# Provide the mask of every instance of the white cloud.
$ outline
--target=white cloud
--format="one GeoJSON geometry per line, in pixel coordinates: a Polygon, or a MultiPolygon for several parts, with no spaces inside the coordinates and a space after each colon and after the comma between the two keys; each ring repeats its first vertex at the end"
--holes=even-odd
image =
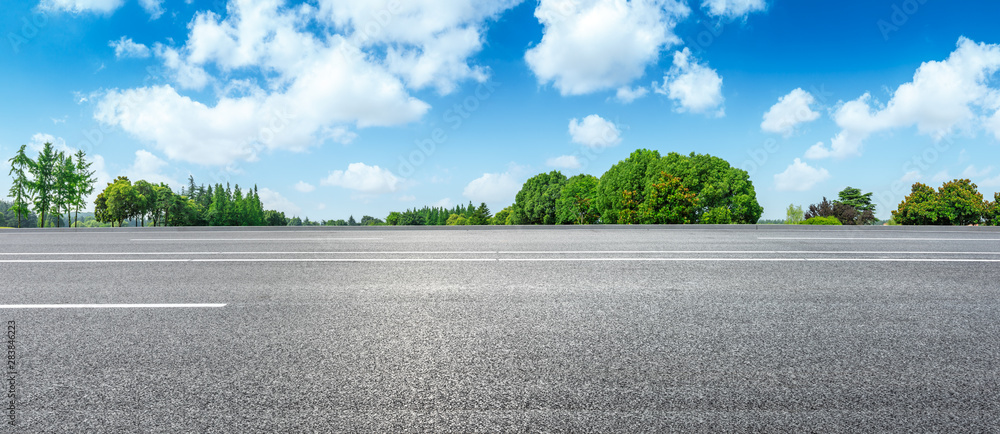
{"type": "Polygon", "coordinates": [[[453,203],[450,198],[444,198],[440,200],[431,205],[434,207],[450,208],[453,207],[453,203]]]}
{"type": "Polygon", "coordinates": [[[401,180],[388,170],[375,166],[369,166],[361,162],[349,164],[347,171],[337,170],[330,173],[328,177],[320,181],[321,185],[330,186],[336,186],[353,190],[368,194],[379,194],[397,191],[401,184],[401,180]]]}
{"type": "Polygon", "coordinates": [[[976,184],[980,187],[994,188],[1000,187],[1000,174],[991,178],[984,179],[976,184]]]}
{"type": "Polygon", "coordinates": [[[484,202],[494,206],[501,203],[508,204],[513,202],[515,196],[522,186],[524,168],[511,164],[507,171],[500,173],[485,173],[480,177],[470,182],[465,188],[462,195],[474,202],[484,202]]]}
{"type": "Polygon", "coordinates": [[[139,2],[142,7],[150,16],[152,20],[158,19],[163,13],[162,4],[163,0],[139,0],[139,2]]]}
{"type": "Polygon", "coordinates": [[[704,65],[698,63],[693,59],[689,48],[685,48],[681,51],[675,52],[672,67],[664,77],[663,85],[655,88],[656,92],[667,96],[675,101],[675,111],[680,112],[703,113],[719,117],[724,116],[722,89],[723,80],[716,71],[704,65]]]}
{"type": "Polygon", "coordinates": [[[985,177],[992,172],[993,168],[990,166],[980,170],[973,165],[968,165],[963,171],[960,177],[961,178],[969,179],[974,181],[977,179],[985,177]]]}
{"type": "Polygon", "coordinates": [[[615,124],[596,115],[590,115],[585,117],[582,122],[575,118],[570,120],[569,125],[569,133],[573,142],[592,148],[602,148],[618,145],[622,140],[620,136],[621,132],[615,124]]]}
{"type": "Polygon", "coordinates": [[[931,176],[930,182],[933,184],[938,184],[946,182],[954,179],[949,175],[947,170],[943,170],[931,176]]]}
{"type": "Polygon", "coordinates": [[[298,191],[304,193],[308,193],[313,191],[317,188],[315,186],[310,184],[303,181],[299,181],[299,182],[295,184],[294,188],[298,191]]]}
{"type": "Polygon", "coordinates": [[[526,52],[525,59],[541,84],[552,83],[564,95],[578,95],[627,85],[644,74],[647,66],[655,64],[662,50],[681,42],[673,32],[678,22],[691,12],[683,2],[669,0],[541,0],[535,11],[535,15],[544,27],[541,43],[526,52]]]}
{"type": "Polygon", "coordinates": [[[113,48],[117,59],[128,58],[146,58],[150,56],[151,52],[149,48],[143,44],[137,43],[130,38],[123,36],[118,40],[112,41],[108,45],[113,48]]]}
{"type": "Polygon", "coordinates": [[[702,0],[702,8],[706,9],[709,14],[718,17],[735,18],[744,17],[753,12],[762,11],[766,8],[766,4],[764,0],[702,0]]]}
{"type": "Polygon", "coordinates": [[[547,166],[559,169],[579,169],[582,165],[578,158],[573,155],[563,155],[561,156],[547,159],[546,162],[547,166]]]}
{"type": "Polygon", "coordinates": [[[125,170],[125,175],[133,182],[140,180],[144,180],[152,184],[165,183],[172,186],[182,185],[161,172],[167,165],[167,163],[153,154],[145,150],[139,150],[135,152],[135,158],[133,164],[125,170]]]}
{"type": "Polygon", "coordinates": [[[285,213],[288,217],[296,216],[301,213],[301,208],[277,192],[266,188],[260,188],[258,191],[258,195],[261,201],[263,207],[267,210],[274,210],[285,213]]]}
{"type": "Polygon", "coordinates": [[[416,200],[416,196],[412,195],[402,195],[397,198],[399,201],[404,202],[412,202],[416,200]]]}
{"type": "Polygon", "coordinates": [[[628,104],[647,95],[648,93],[648,89],[640,86],[633,88],[626,86],[619,88],[616,93],[615,99],[623,104],[628,104]]]}
{"type": "Polygon", "coordinates": [[[810,105],[815,103],[815,98],[808,92],[798,88],[784,96],[764,114],[761,129],[766,132],[781,134],[787,137],[791,136],[796,126],[803,123],[811,122],[819,118],[820,113],[812,110],[810,105]]]}
{"type": "Polygon", "coordinates": [[[906,183],[917,182],[923,177],[922,173],[918,170],[911,170],[903,175],[900,179],[901,182],[906,183]]]}
{"type": "Polygon", "coordinates": [[[792,164],[787,167],[785,171],[774,175],[775,186],[778,191],[807,191],[813,188],[817,184],[830,178],[829,172],[823,168],[814,168],[796,158],[792,164]]]}
{"type": "Polygon", "coordinates": [[[989,80],[1000,68],[1000,44],[979,44],[963,37],[958,40],[957,48],[946,60],[925,62],[916,71],[912,81],[901,85],[896,89],[888,103],[881,107],[868,92],[855,100],[844,103],[834,113],[834,119],[841,130],[832,140],[829,148],[823,147],[816,150],[808,158],[821,158],[830,157],[843,158],[860,155],[864,140],[874,133],[915,126],[918,132],[939,140],[957,130],[971,131],[979,124],[995,134],[1000,123],[994,123],[993,118],[982,123],[983,116],[978,114],[984,111],[991,114],[1000,106],[999,90],[988,87],[989,80]]]}
{"type": "Polygon", "coordinates": [[[44,133],[36,133],[31,138],[27,145],[27,148],[35,152],[40,152],[43,148],[45,143],[52,143],[52,149],[56,152],[62,152],[66,154],[75,154],[76,150],[67,146],[66,142],[63,138],[44,133]]]}
{"type": "Polygon", "coordinates": [[[44,10],[63,11],[75,13],[87,13],[89,12],[103,14],[109,14],[122,6],[125,0],[42,0],[38,6],[44,10]]]}
{"type": "Polygon", "coordinates": [[[384,48],[385,55],[383,60],[388,69],[405,80],[408,86],[414,89],[432,87],[442,94],[452,93],[459,82],[470,79],[481,82],[488,78],[488,69],[468,62],[482,49],[486,22],[497,17],[506,10],[518,4],[521,0],[384,0],[355,1],[319,0],[319,15],[340,28],[349,29],[350,42],[362,48],[384,48]]]}

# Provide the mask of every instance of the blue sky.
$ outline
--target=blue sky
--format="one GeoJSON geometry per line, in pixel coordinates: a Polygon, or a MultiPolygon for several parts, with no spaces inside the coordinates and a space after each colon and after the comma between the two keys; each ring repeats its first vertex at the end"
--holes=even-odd
{"type": "MultiPolygon", "coordinates": [[[[917,180],[935,186],[954,178],[971,178],[989,198],[1000,188],[1000,93],[995,78],[1000,65],[1000,3],[926,0],[815,2],[784,0],[542,0],[470,0],[286,1],[45,0],[8,2],[0,18],[5,33],[0,49],[0,156],[6,161],[22,143],[34,149],[47,140],[64,149],[84,149],[94,158],[101,185],[120,175],[183,186],[190,174],[200,183],[258,184],[266,206],[315,220],[375,216],[412,207],[486,202],[495,212],[510,204],[524,179],[543,171],[600,174],[638,148],[714,154],[749,172],[766,218],[783,218],[787,204],[814,204],[849,185],[875,193],[879,216],[885,219],[917,180]]],[[[10,177],[0,177],[2,192],[9,190],[10,177]]]]}

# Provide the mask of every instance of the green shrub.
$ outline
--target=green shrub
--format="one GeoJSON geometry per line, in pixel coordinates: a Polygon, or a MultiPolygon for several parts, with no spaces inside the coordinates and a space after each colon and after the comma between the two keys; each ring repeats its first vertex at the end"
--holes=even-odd
{"type": "Polygon", "coordinates": [[[830,216],[825,217],[813,217],[805,220],[798,224],[811,225],[843,225],[836,217],[830,216]]]}

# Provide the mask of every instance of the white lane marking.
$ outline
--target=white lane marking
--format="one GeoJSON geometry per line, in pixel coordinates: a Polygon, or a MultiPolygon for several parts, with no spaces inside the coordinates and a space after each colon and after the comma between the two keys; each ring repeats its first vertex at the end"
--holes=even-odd
{"type": "Polygon", "coordinates": [[[342,241],[365,240],[381,240],[384,238],[378,237],[348,237],[318,238],[299,237],[295,238],[208,238],[201,238],[197,239],[191,238],[134,238],[129,241],[195,241],[202,242],[223,241],[227,242],[234,241],[342,241]]]}
{"type": "Polygon", "coordinates": [[[951,262],[1000,263],[1000,259],[922,258],[703,258],[672,258],[640,257],[636,258],[618,257],[596,258],[585,257],[581,258],[229,258],[207,259],[188,258],[166,259],[44,259],[0,260],[0,263],[141,263],[196,262],[211,263],[236,262],[597,262],[601,261],[616,262],[771,262],[951,262]]]}
{"type": "Polygon", "coordinates": [[[119,308],[133,309],[134,308],[219,308],[227,306],[223,303],[199,303],[197,304],[26,304],[0,305],[0,309],[96,309],[119,308]]]}
{"type": "Polygon", "coordinates": [[[871,237],[867,238],[855,237],[758,237],[757,240],[856,240],[879,241],[893,240],[898,241],[1000,241],[1000,238],[918,238],[896,237],[871,237]]]}
{"type": "Polygon", "coordinates": [[[1000,252],[985,251],[981,252],[968,251],[964,252],[948,251],[828,251],[766,250],[755,251],[745,250],[685,250],[627,251],[620,251],[311,251],[276,251],[270,252],[266,251],[256,252],[252,251],[168,252],[0,252],[0,256],[108,256],[112,255],[125,256],[141,256],[220,255],[370,255],[385,254],[389,255],[418,254],[458,255],[463,254],[543,254],[547,255],[554,254],[830,254],[885,255],[889,254],[908,255],[1000,255],[1000,252]]]}

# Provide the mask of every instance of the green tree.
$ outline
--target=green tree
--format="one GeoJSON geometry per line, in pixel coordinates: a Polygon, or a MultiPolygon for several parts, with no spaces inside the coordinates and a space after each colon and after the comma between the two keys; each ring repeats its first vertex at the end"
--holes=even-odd
{"type": "Polygon", "coordinates": [[[581,174],[569,178],[561,189],[559,197],[556,203],[557,224],[595,224],[601,216],[596,208],[596,198],[599,179],[591,175],[581,174]]]}
{"type": "Polygon", "coordinates": [[[401,217],[401,213],[397,212],[393,211],[395,212],[390,212],[390,213],[385,220],[388,225],[392,225],[393,226],[398,225],[401,217]]]}
{"type": "Polygon", "coordinates": [[[109,183],[107,187],[100,193],[95,201],[95,216],[99,222],[114,224],[118,226],[123,226],[124,222],[136,216],[136,210],[140,207],[136,204],[140,200],[139,195],[128,178],[120,175],[113,183],[109,183]]]}
{"type": "Polygon", "coordinates": [[[905,197],[894,212],[892,210],[893,220],[902,225],[930,225],[939,224],[937,200],[937,193],[930,187],[921,183],[914,183],[911,187],[911,194],[905,197]]]}
{"type": "Polygon", "coordinates": [[[665,172],[661,172],[655,180],[645,187],[645,197],[638,206],[637,214],[638,222],[645,224],[685,224],[694,222],[697,215],[699,199],[696,194],[684,187],[680,179],[665,172]]]}
{"type": "Polygon", "coordinates": [[[686,156],[672,152],[662,158],[651,163],[646,172],[646,186],[663,171],[679,179],[683,187],[696,194],[698,200],[697,207],[693,221],[705,223],[709,221],[718,222],[726,213],[722,211],[716,211],[711,219],[702,219],[703,215],[716,208],[725,208],[729,210],[730,221],[734,223],[753,224],[759,220],[763,210],[757,201],[755,190],[747,172],[733,167],[724,159],[706,154],[697,154],[693,152],[686,156]]]}
{"type": "Polygon", "coordinates": [[[994,201],[988,201],[984,203],[984,213],[983,215],[985,224],[992,226],[1000,226],[1000,192],[994,193],[994,201]]]}
{"type": "Polygon", "coordinates": [[[807,219],[800,223],[806,225],[843,225],[836,217],[830,216],[825,217],[812,217],[807,219]]]}
{"type": "Polygon", "coordinates": [[[519,224],[529,224],[533,225],[542,224],[550,225],[557,223],[556,204],[560,196],[560,192],[568,179],[558,171],[551,172],[539,174],[527,180],[515,197],[515,208],[513,212],[518,213],[519,224]]]}
{"type": "Polygon", "coordinates": [[[76,210],[74,217],[74,227],[76,224],[79,212],[86,204],[86,197],[93,193],[96,180],[93,176],[96,171],[89,170],[92,164],[85,159],[86,154],[83,150],[79,150],[76,155],[75,180],[76,182],[74,196],[74,206],[76,210]]]}
{"type": "Polygon", "coordinates": [[[468,219],[468,225],[485,225],[489,224],[490,219],[492,215],[487,205],[483,202],[482,204],[473,211],[471,216],[468,219]]]}
{"type": "Polygon", "coordinates": [[[45,227],[46,215],[51,208],[55,198],[56,172],[56,165],[58,161],[58,154],[54,151],[52,143],[46,142],[34,163],[29,166],[29,171],[34,179],[31,182],[31,189],[34,193],[34,206],[36,211],[39,215],[40,220],[39,227],[45,227]]]}
{"type": "Polygon", "coordinates": [[[78,183],[76,171],[76,165],[72,159],[72,155],[66,156],[61,152],[57,154],[55,194],[53,195],[52,210],[53,215],[57,216],[57,227],[61,226],[61,220],[60,216],[65,212],[67,223],[69,226],[69,218],[72,207],[76,204],[77,186],[78,183]]]}
{"type": "Polygon", "coordinates": [[[507,207],[502,210],[496,213],[490,220],[490,225],[508,225],[508,219],[511,213],[511,207],[507,207]]]}
{"type": "Polygon", "coordinates": [[[27,174],[31,169],[34,164],[33,160],[26,156],[25,151],[26,145],[21,145],[16,155],[9,160],[11,167],[9,174],[13,176],[13,183],[9,191],[10,196],[13,200],[13,205],[9,208],[14,212],[17,221],[16,226],[20,229],[22,216],[27,216],[29,212],[29,204],[34,200],[33,191],[33,183],[28,179],[27,174]]]}
{"type": "Polygon", "coordinates": [[[786,211],[786,217],[785,224],[797,224],[801,223],[804,219],[804,213],[802,207],[790,204],[786,211]]]}
{"type": "Polygon", "coordinates": [[[354,218],[352,214],[347,221],[348,225],[351,226],[356,226],[357,224],[356,220],[354,218]]]}
{"type": "Polygon", "coordinates": [[[840,205],[846,206],[852,208],[854,212],[840,212],[838,218],[843,224],[854,225],[865,225],[875,223],[877,219],[874,214],[877,206],[871,200],[872,192],[862,194],[860,189],[855,188],[848,186],[838,194],[839,198],[833,202],[835,206],[840,205]]]}
{"type": "Polygon", "coordinates": [[[945,224],[956,225],[964,225],[977,224],[981,222],[985,211],[983,197],[976,184],[967,179],[956,179],[945,183],[938,189],[937,210],[938,219],[945,224]]]}
{"type": "Polygon", "coordinates": [[[647,180],[647,172],[650,165],[661,158],[659,152],[645,149],[640,149],[633,152],[628,158],[617,163],[602,175],[597,186],[596,199],[597,210],[601,215],[601,222],[610,224],[619,223],[636,223],[636,216],[640,199],[645,196],[644,191],[647,180]],[[619,216],[624,210],[626,215],[619,216]]]}

